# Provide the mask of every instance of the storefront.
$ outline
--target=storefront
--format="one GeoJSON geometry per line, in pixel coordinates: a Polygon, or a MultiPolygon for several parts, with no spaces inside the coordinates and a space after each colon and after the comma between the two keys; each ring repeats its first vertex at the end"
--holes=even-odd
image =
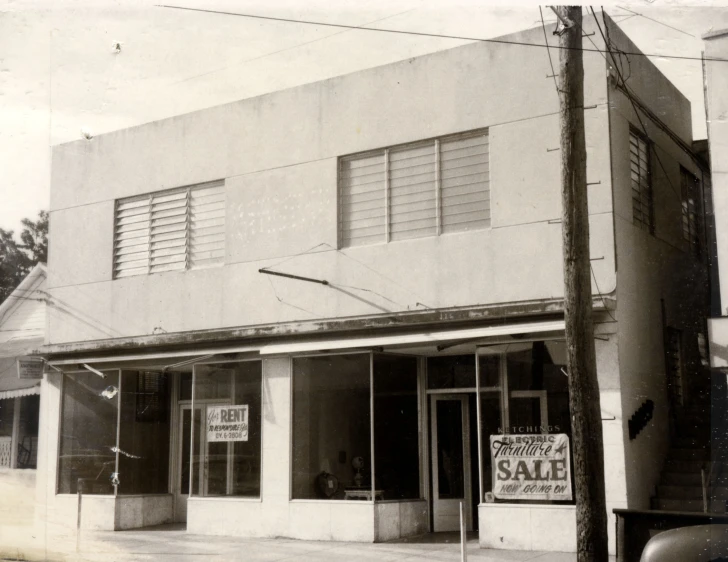
{"type": "Polygon", "coordinates": [[[534,512],[574,524],[568,391],[562,321],[554,321],[441,332],[261,344],[253,347],[108,358],[54,360],[45,384],[58,392],[59,441],[47,444],[58,451],[54,500],[60,513],[76,505],[76,493],[83,486],[83,528],[121,529],[185,520],[190,533],[277,536],[325,540],[381,541],[410,535],[457,530],[462,502],[468,530],[479,530],[481,546],[496,546],[503,520],[519,529],[534,522],[534,512]]]}

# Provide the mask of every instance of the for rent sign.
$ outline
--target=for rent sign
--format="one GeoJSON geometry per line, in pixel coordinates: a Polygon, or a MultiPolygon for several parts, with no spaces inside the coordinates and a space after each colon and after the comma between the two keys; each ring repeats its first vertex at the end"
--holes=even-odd
{"type": "Polygon", "coordinates": [[[248,405],[236,405],[232,406],[207,406],[207,442],[213,442],[242,441],[248,441],[248,405]]]}
{"type": "Polygon", "coordinates": [[[490,446],[493,471],[493,495],[498,499],[521,500],[572,500],[571,485],[569,439],[566,434],[540,434],[538,435],[490,435],[490,446]]]}

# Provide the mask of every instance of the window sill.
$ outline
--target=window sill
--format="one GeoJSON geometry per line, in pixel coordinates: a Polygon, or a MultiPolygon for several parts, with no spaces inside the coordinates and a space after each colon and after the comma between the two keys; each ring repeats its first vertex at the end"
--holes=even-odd
{"type": "Polygon", "coordinates": [[[237,502],[258,503],[262,503],[262,498],[256,498],[237,496],[192,496],[188,497],[187,501],[198,502],[220,501],[227,502],[237,502]]]}
{"type": "Polygon", "coordinates": [[[505,509],[503,508],[532,509],[552,509],[575,510],[575,504],[563,505],[565,504],[554,504],[550,505],[546,504],[530,504],[522,503],[518,504],[514,503],[480,503],[478,507],[505,509]]]}
{"type": "MultiPolygon", "coordinates": [[[[343,500],[321,499],[290,499],[288,503],[301,504],[335,504],[358,505],[373,505],[376,503],[370,500],[343,500]]],[[[375,502],[377,503],[381,503],[383,502],[375,502]]]]}

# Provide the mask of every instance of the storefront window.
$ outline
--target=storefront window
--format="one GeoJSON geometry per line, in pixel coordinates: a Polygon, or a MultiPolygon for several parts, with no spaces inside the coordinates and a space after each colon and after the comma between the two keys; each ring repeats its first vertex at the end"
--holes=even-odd
{"type": "Polygon", "coordinates": [[[85,494],[114,494],[114,488],[111,476],[115,476],[117,435],[117,422],[119,403],[119,371],[105,371],[105,379],[92,372],[65,374],[63,381],[63,390],[61,412],[61,427],[58,478],[58,493],[77,493],[78,479],[83,479],[83,489],[85,494]]]}
{"type": "Polygon", "coordinates": [[[484,502],[541,503],[571,502],[573,497],[570,474],[574,472],[569,452],[571,434],[568,387],[568,379],[565,373],[565,346],[563,342],[539,342],[515,344],[479,357],[481,380],[495,379],[500,368],[501,381],[497,387],[487,388],[481,385],[481,432],[483,456],[482,475],[484,502]],[[493,467],[493,459],[495,454],[499,455],[493,467]]]}
{"type": "Polygon", "coordinates": [[[168,492],[170,425],[170,398],[169,393],[170,375],[157,372],[124,370],[121,374],[120,422],[119,441],[119,484],[117,490],[117,494],[159,494],[168,492]]]}
{"type": "Polygon", "coordinates": [[[435,357],[429,357],[427,363],[427,388],[430,390],[445,389],[474,389],[476,384],[475,375],[475,358],[473,354],[466,355],[435,357]]]}
{"type": "Polygon", "coordinates": [[[415,358],[391,355],[375,354],[373,360],[373,368],[375,471],[375,482],[376,498],[385,500],[416,499],[420,497],[420,483],[417,360],[415,358]]]}
{"type": "MultiPolygon", "coordinates": [[[[186,417],[184,426],[188,432],[193,426],[195,430],[192,437],[194,442],[193,464],[191,474],[193,480],[192,495],[255,497],[260,497],[261,455],[261,410],[262,406],[261,391],[262,370],[260,361],[227,362],[194,366],[194,424],[187,423],[186,417]]],[[[183,484],[189,485],[189,476],[183,475],[183,484]]]]}
{"type": "Polygon", "coordinates": [[[292,471],[292,499],[371,499],[371,456],[370,379],[371,359],[369,354],[338,355],[298,358],[293,359],[293,411],[292,430],[293,448],[292,471]]]}
{"type": "Polygon", "coordinates": [[[37,452],[40,399],[40,395],[33,395],[20,398],[20,410],[17,447],[16,468],[25,469],[35,469],[37,465],[37,452]]]}
{"type": "Polygon", "coordinates": [[[565,374],[565,344],[561,342],[535,342],[527,349],[507,354],[509,422],[506,433],[515,434],[556,433],[571,434],[570,425],[568,379],[565,374]]]}

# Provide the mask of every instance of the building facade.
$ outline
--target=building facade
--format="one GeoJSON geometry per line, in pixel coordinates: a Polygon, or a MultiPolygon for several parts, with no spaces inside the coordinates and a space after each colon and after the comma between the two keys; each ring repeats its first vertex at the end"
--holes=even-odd
{"type": "Polygon", "coordinates": [[[728,308],[728,229],[728,170],[725,163],[728,152],[728,125],[726,121],[727,103],[721,89],[726,86],[726,73],[714,59],[725,58],[728,53],[728,31],[722,30],[705,35],[705,52],[704,77],[706,88],[706,110],[708,121],[708,139],[710,148],[713,190],[712,197],[712,210],[715,216],[716,264],[718,290],[713,292],[711,317],[708,321],[710,360],[713,384],[712,399],[712,458],[718,477],[716,490],[713,494],[717,500],[724,500],[722,490],[728,476],[728,440],[725,435],[728,428],[728,308]]]}
{"type": "MultiPolygon", "coordinates": [[[[574,551],[576,542],[567,376],[564,345],[558,102],[545,49],[520,45],[478,43],[56,147],[53,154],[48,292],[74,314],[72,319],[50,308],[41,422],[44,428],[37,492],[46,522],[75,522],[79,486],[84,491],[82,527],[111,530],[184,520],[193,533],[369,541],[457,529],[461,503],[469,530],[478,530],[482,547],[574,551]],[[550,463],[517,465],[518,445],[560,450],[550,463]]],[[[631,97],[620,88],[616,72],[599,53],[585,53],[585,100],[595,335],[604,435],[608,509],[649,507],[669,443],[669,422],[678,386],[666,371],[664,335],[668,326],[678,333],[687,357],[695,357],[704,304],[705,264],[691,230],[701,209],[686,217],[680,186],[700,191],[702,172],[676,140],[691,144],[690,102],[643,56],[632,61],[631,97]],[[635,98],[668,125],[674,137],[636,112],[635,98]]],[[[627,52],[637,49],[607,17],[610,39],[627,52]]],[[[514,42],[542,44],[542,28],[506,37],[514,42]]],[[[692,380],[688,369],[680,380],[680,396],[690,395],[692,380]]]]}
{"type": "Polygon", "coordinates": [[[0,305],[0,495],[3,499],[0,508],[0,542],[4,542],[3,534],[19,527],[30,530],[34,522],[36,471],[38,456],[38,445],[41,379],[43,368],[43,362],[30,356],[45,343],[46,317],[46,264],[38,264],[28,274],[22,282],[0,305]]]}

